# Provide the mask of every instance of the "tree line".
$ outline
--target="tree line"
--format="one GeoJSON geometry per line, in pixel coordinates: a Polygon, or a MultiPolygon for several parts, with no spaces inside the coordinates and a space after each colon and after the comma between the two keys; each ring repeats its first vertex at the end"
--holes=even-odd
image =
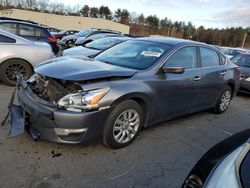
{"type": "MultiPolygon", "coordinates": [[[[151,35],[161,35],[181,38],[194,40],[203,42],[211,44],[215,44],[225,46],[232,46],[237,47],[241,46],[245,35],[249,33],[250,28],[235,27],[220,29],[214,29],[210,28],[206,29],[202,26],[196,28],[192,22],[174,21],[166,17],[166,18],[161,19],[155,15],[144,16],[144,14],[138,14],[134,12],[130,12],[126,9],[118,9],[113,12],[110,10],[108,6],[92,7],[86,5],[82,6],[78,5],[72,6],[61,3],[55,2],[51,2],[48,0],[0,0],[0,9],[14,8],[54,14],[63,15],[80,16],[85,17],[98,18],[102,18],[115,21],[116,22],[128,25],[130,26],[130,34],[146,36],[151,35]]],[[[248,36],[244,47],[250,47],[250,38],[248,36]]]]}

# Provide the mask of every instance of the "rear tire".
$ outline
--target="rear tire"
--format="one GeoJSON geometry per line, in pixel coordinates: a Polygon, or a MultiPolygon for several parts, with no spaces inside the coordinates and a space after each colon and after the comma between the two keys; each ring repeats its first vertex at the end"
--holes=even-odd
{"type": "Polygon", "coordinates": [[[232,89],[231,87],[227,85],[224,89],[217,101],[215,108],[214,107],[213,111],[215,114],[220,114],[226,111],[229,105],[232,98],[232,89]]]}
{"type": "Polygon", "coordinates": [[[103,142],[105,146],[117,149],[117,148],[121,148],[127,146],[135,140],[135,139],[138,135],[143,123],[143,111],[140,105],[136,102],[132,100],[127,100],[117,105],[114,109],[109,116],[104,129],[103,134],[103,142]]]}
{"type": "Polygon", "coordinates": [[[22,74],[23,78],[26,79],[27,79],[32,75],[33,71],[30,65],[26,61],[19,59],[9,59],[11,60],[7,60],[0,65],[0,80],[4,83],[11,86],[15,86],[17,79],[16,77],[18,72],[19,73],[22,74]]]}

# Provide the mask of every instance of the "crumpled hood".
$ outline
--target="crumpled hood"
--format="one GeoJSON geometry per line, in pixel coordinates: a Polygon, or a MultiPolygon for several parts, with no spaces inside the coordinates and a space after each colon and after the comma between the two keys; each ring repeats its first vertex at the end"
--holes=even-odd
{"type": "Polygon", "coordinates": [[[88,56],[95,55],[101,51],[99,50],[97,50],[84,47],[80,46],[76,47],[75,47],[68,49],[64,50],[63,52],[63,56],[74,55],[81,55],[88,56]]]}
{"type": "Polygon", "coordinates": [[[78,81],[90,80],[99,78],[118,77],[130,77],[134,75],[137,71],[132,69],[120,67],[97,61],[85,59],[76,58],[68,57],[58,57],[60,58],[55,58],[45,62],[39,65],[35,68],[35,72],[45,76],[63,80],[78,81]]]}

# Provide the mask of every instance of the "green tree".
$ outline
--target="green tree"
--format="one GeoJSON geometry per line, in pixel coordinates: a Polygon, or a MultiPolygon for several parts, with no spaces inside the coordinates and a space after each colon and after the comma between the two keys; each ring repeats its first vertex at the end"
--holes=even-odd
{"type": "Polygon", "coordinates": [[[103,18],[111,20],[112,18],[112,12],[110,10],[107,6],[101,6],[99,9],[99,14],[101,18],[103,18]]]}
{"type": "Polygon", "coordinates": [[[89,17],[89,13],[90,9],[88,5],[84,5],[82,9],[81,8],[80,12],[83,17],[89,17]]]}
{"type": "Polygon", "coordinates": [[[98,18],[99,11],[98,8],[94,7],[91,7],[90,10],[90,17],[97,18],[98,18]]]}
{"type": "Polygon", "coordinates": [[[147,17],[145,21],[148,28],[154,32],[155,34],[157,30],[158,30],[159,26],[159,18],[155,15],[151,15],[147,17]]]}

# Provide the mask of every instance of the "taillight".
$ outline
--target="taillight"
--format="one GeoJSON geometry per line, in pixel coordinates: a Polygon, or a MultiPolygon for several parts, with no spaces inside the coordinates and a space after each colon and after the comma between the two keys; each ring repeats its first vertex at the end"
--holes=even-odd
{"type": "Polygon", "coordinates": [[[49,36],[51,37],[48,37],[49,40],[54,43],[57,43],[57,41],[55,37],[49,36]]]}

